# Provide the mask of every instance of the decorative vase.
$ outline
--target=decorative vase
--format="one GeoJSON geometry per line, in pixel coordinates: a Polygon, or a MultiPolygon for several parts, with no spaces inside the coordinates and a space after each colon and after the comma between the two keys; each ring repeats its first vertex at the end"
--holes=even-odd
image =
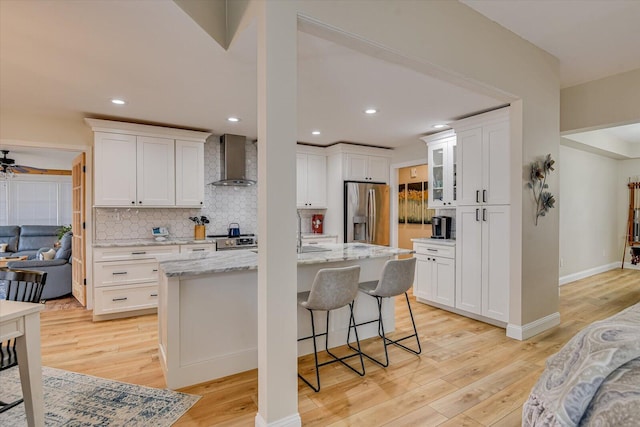
{"type": "Polygon", "coordinates": [[[195,240],[204,240],[205,238],[205,225],[195,225],[194,232],[194,236],[195,240]]]}

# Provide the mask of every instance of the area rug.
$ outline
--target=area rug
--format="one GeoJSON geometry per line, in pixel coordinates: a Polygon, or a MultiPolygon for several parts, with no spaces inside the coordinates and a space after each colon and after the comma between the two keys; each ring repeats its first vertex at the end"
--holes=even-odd
{"type": "MultiPolygon", "coordinates": [[[[169,390],[146,387],[104,379],[48,367],[43,367],[43,383],[45,418],[45,426],[98,426],[157,427],[170,426],[192,406],[201,397],[169,390]]],[[[0,372],[0,400],[9,402],[19,399],[22,395],[18,369],[14,367],[0,372]]],[[[0,426],[7,427],[27,426],[23,403],[0,415],[0,426]]]]}

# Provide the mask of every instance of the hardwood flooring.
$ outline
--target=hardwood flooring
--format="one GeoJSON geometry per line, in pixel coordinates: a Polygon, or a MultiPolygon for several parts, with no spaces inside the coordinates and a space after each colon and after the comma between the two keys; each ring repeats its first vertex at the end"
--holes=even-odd
{"type": "MultiPolygon", "coordinates": [[[[322,391],[315,394],[299,380],[299,410],[304,426],[417,426],[468,427],[485,426],[508,427],[521,425],[521,407],[542,370],[547,357],[554,353],[578,331],[591,322],[604,318],[640,301],[640,270],[614,270],[560,287],[561,325],[524,342],[508,339],[504,330],[419,303],[412,302],[423,351],[419,357],[393,347],[390,352],[391,364],[386,370],[366,361],[367,376],[359,377],[340,365],[331,365],[321,368],[322,391]]],[[[47,302],[41,317],[43,365],[153,387],[165,388],[157,351],[157,316],[151,315],[94,323],[89,312],[83,309],[72,298],[47,302]]],[[[257,372],[255,370],[180,390],[203,397],[177,422],[175,426],[253,426],[257,407],[257,372]]],[[[397,333],[409,331],[410,323],[403,299],[397,299],[397,333]]],[[[300,358],[299,370],[309,373],[313,363],[312,357],[300,358]]],[[[380,341],[368,339],[365,351],[380,354],[380,341]]]]}

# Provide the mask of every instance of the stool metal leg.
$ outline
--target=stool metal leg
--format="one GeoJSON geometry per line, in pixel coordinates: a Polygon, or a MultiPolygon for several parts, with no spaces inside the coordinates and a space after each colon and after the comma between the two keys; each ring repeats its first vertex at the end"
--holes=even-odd
{"type": "Polygon", "coordinates": [[[339,362],[346,367],[361,376],[365,376],[365,370],[363,356],[364,355],[360,350],[360,346],[355,319],[353,313],[353,302],[349,304],[350,310],[350,319],[349,323],[348,336],[352,327],[354,328],[358,348],[356,349],[350,346],[356,353],[341,357],[336,356],[329,350],[328,343],[328,333],[329,317],[330,311],[327,311],[326,320],[326,332],[317,334],[315,332],[313,310],[307,310],[311,313],[312,331],[312,335],[308,337],[299,338],[298,341],[309,339],[313,339],[316,377],[317,387],[314,386],[298,372],[298,377],[316,392],[320,392],[320,384],[319,367],[327,365],[332,363],[339,362]],[[316,337],[325,335],[325,350],[333,359],[322,363],[318,363],[318,358],[316,342],[316,337]],[[361,367],[361,371],[359,371],[345,362],[345,360],[359,355],[361,367]]]}
{"type": "MultiPolygon", "coordinates": [[[[379,315],[377,319],[358,324],[358,326],[371,323],[378,322],[378,335],[382,338],[385,356],[385,361],[382,362],[363,352],[362,354],[369,359],[379,365],[386,368],[389,364],[389,360],[387,348],[388,344],[393,344],[410,352],[417,355],[421,353],[421,346],[410,303],[407,292],[404,293],[406,299],[414,332],[413,334],[394,340],[387,338],[384,329],[384,324],[382,314],[382,301],[383,297],[375,296],[377,302],[379,315]],[[414,337],[416,338],[417,346],[418,350],[417,351],[406,346],[399,342],[414,337]]],[[[354,350],[355,350],[350,344],[349,346],[354,350]]]]}

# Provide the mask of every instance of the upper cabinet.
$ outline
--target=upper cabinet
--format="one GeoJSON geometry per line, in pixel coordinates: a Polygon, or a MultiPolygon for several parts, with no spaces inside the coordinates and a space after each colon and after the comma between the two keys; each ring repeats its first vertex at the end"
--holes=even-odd
{"type": "Polygon", "coordinates": [[[451,131],[447,131],[436,134],[421,139],[427,143],[428,159],[428,171],[429,175],[428,182],[428,202],[430,208],[443,207],[452,207],[456,206],[457,196],[457,142],[455,134],[451,131]]]}
{"type": "Polygon", "coordinates": [[[506,205],[510,203],[510,146],[508,110],[502,109],[459,121],[453,125],[456,132],[458,148],[458,158],[460,191],[457,204],[461,206],[492,205],[506,205]]]}
{"type": "Polygon", "coordinates": [[[327,177],[326,173],[327,165],[327,159],[322,149],[315,149],[315,147],[298,146],[297,159],[297,207],[309,209],[323,209],[327,207],[327,177]]]}
{"type": "Polygon", "coordinates": [[[114,207],[134,206],[141,207],[201,207],[204,201],[204,143],[209,133],[94,119],[84,119],[94,131],[94,205],[114,207]]]}
{"type": "Polygon", "coordinates": [[[350,153],[345,154],[346,163],[345,180],[378,182],[387,183],[389,180],[389,158],[381,156],[350,153]]]}

